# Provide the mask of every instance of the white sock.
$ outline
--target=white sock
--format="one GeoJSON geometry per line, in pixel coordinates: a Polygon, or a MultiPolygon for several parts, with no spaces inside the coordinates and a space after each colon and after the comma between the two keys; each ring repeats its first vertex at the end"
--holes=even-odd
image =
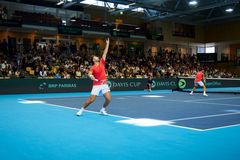
{"type": "Polygon", "coordinates": [[[206,91],[204,91],[204,94],[206,94],[206,91]]]}

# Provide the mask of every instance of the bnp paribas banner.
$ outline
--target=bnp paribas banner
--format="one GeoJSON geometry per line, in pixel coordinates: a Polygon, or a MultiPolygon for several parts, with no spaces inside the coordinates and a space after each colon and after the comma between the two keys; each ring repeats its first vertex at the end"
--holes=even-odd
{"type": "MultiPolygon", "coordinates": [[[[1,79],[0,82],[0,93],[2,94],[21,93],[44,93],[65,92],[87,92],[91,91],[92,85],[92,81],[89,79],[1,79]]],[[[136,79],[132,78],[134,79],[109,79],[107,83],[111,89],[111,90],[115,91],[138,90],[143,90],[147,88],[147,79],[136,79]]],[[[176,88],[177,84],[177,80],[173,78],[168,78],[170,79],[153,79],[153,85],[152,83],[153,90],[168,89],[172,89],[176,88]]]]}
{"type": "Polygon", "coordinates": [[[91,89],[91,87],[89,84],[92,82],[88,79],[83,79],[79,80],[75,79],[3,79],[1,80],[0,81],[0,93],[4,94],[19,93],[45,93],[64,92],[73,92],[86,91],[91,89]]]}

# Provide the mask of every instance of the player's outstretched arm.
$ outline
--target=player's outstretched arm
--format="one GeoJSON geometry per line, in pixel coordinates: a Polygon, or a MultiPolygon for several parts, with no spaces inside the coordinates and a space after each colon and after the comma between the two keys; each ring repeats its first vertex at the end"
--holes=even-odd
{"type": "Polygon", "coordinates": [[[105,62],[106,57],[108,52],[109,46],[110,41],[108,37],[106,40],[106,46],[103,53],[102,57],[105,62]]]}

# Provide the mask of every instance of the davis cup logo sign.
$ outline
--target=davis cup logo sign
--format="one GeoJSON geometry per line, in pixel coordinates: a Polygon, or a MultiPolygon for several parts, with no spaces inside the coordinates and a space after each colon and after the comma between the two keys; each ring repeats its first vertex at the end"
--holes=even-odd
{"type": "Polygon", "coordinates": [[[107,81],[107,85],[109,86],[110,89],[112,86],[112,85],[111,81],[107,81]]]}
{"type": "Polygon", "coordinates": [[[45,90],[47,87],[47,83],[45,82],[41,83],[39,86],[39,90],[45,90]]]}
{"type": "Polygon", "coordinates": [[[141,84],[141,82],[135,81],[137,82],[133,81],[107,81],[107,85],[111,88],[119,88],[117,89],[126,88],[138,88],[141,84]]]}
{"type": "Polygon", "coordinates": [[[156,87],[156,83],[153,79],[152,84],[152,88],[155,88],[156,87]]]}
{"type": "Polygon", "coordinates": [[[176,82],[173,80],[164,79],[166,80],[162,79],[159,79],[161,80],[152,80],[152,88],[159,88],[157,89],[164,88],[175,87],[176,86],[176,82]]]}
{"type": "Polygon", "coordinates": [[[181,89],[185,88],[186,86],[186,81],[184,79],[180,79],[178,83],[178,87],[181,89]]]}

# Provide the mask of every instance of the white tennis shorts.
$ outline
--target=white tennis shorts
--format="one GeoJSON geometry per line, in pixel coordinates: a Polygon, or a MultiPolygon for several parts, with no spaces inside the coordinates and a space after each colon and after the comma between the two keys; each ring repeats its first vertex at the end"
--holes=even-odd
{"type": "Polygon", "coordinates": [[[103,94],[104,94],[110,91],[110,89],[108,85],[106,84],[102,84],[104,85],[97,85],[93,86],[91,93],[91,95],[95,95],[98,96],[100,92],[103,94]]]}
{"type": "Polygon", "coordinates": [[[203,87],[204,85],[205,84],[201,81],[197,82],[194,82],[194,84],[196,87],[199,86],[203,87]]]}

